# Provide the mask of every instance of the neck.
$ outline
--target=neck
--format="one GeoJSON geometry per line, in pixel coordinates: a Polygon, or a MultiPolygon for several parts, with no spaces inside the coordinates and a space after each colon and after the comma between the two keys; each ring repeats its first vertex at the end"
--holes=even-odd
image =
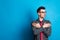
{"type": "Polygon", "coordinates": [[[43,18],[39,17],[39,20],[42,21],[43,21],[43,18]]]}

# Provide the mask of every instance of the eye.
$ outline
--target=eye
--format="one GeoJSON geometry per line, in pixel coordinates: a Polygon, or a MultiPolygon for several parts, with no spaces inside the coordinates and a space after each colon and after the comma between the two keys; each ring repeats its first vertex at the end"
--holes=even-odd
{"type": "Polygon", "coordinates": [[[47,13],[42,11],[41,11],[40,13],[47,13]]]}

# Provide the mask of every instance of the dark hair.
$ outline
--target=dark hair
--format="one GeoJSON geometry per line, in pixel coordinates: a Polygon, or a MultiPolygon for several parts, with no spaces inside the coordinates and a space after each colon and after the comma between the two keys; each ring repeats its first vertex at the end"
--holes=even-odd
{"type": "Polygon", "coordinates": [[[45,9],[46,8],[42,6],[37,9],[37,14],[41,9],[45,9]]]}

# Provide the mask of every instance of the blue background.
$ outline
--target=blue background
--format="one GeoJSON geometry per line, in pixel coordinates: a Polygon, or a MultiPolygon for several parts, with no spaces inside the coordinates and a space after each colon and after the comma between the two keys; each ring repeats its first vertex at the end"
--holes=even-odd
{"type": "Polygon", "coordinates": [[[60,1],[58,0],[0,0],[0,40],[33,40],[33,36],[32,32],[31,23],[33,20],[37,19],[38,16],[37,15],[36,11],[39,6],[45,6],[46,8],[47,14],[46,12],[46,17],[45,18],[51,21],[52,25],[52,32],[50,38],[49,36],[49,40],[60,40],[60,30],[59,32],[60,28],[60,1]]]}

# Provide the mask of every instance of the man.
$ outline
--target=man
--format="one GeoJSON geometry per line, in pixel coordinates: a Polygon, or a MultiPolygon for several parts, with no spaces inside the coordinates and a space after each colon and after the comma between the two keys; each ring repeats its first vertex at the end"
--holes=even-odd
{"type": "Polygon", "coordinates": [[[32,26],[34,35],[34,40],[48,40],[49,35],[50,37],[51,29],[51,24],[49,20],[45,20],[44,18],[46,14],[46,12],[45,7],[42,6],[38,8],[37,11],[38,15],[38,19],[32,22],[32,26]]]}

